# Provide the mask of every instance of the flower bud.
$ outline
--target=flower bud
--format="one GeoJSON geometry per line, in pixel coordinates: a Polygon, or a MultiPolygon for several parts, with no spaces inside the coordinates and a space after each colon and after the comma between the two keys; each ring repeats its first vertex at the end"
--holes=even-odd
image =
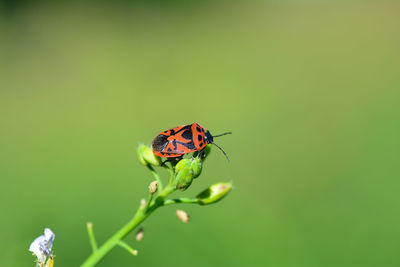
{"type": "Polygon", "coordinates": [[[136,238],[136,239],[138,242],[142,240],[144,236],[144,230],[145,229],[141,228],[137,231],[136,238]]]}
{"type": "Polygon", "coordinates": [[[178,217],[182,222],[187,223],[188,223],[190,218],[188,214],[185,211],[181,210],[177,210],[176,213],[178,217]]]}
{"type": "Polygon", "coordinates": [[[191,184],[193,179],[198,177],[201,173],[202,169],[202,165],[201,160],[197,157],[195,158],[187,159],[183,159],[178,162],[175,168],[176,175],[175,178],[175,182],[176,188],[177,188],[183,191],[187,189],[191,184]]]}
{"type": "Polygon", "coordinates": [[[158,183],[157,181],[153,181],[149,186],[149,190],[151,194],[153,194],[157,191],[158,187],[158,183]]]}
{"type": "Polygon", "coordinates": [[[199,194],[196,197],[201,205],[205,205],[212,204],[217,202],[223,198],[230,192],[232,188],[232,184],[230,183],[218,183],[212,185],[199,194]]]}
{"type": "Polygon", "coordinates": [[[202,171],[202,163],[200,158],[196,157],[197,158],[192,158],[192,161],[191,166],[193,174],[193,178],[195,178],[199,177],[202,171]]]}
{"type": "Polygon", "coordinates": [[[146,166],[151,165],[156,166],[160,166],[161,164],[161,158],[155,155],[154,154],[151,148],[145,145],[141,144],[140,144],[137,150],[139,160],[142,165],[146,166]]]}

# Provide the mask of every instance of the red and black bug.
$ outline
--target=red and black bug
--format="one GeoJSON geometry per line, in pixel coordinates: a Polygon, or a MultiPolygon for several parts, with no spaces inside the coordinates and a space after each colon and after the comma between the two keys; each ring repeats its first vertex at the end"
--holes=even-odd
{"type": "Polygon", "coordinates": [[[213,142],[213,138],[216,137],[222,136],[227,134],[231,134],[231,132],[227,132],[219,135],[213,136],[211,134],[207,129],[207,131],[201,126],[197,123],[193,123],[188,125],[180,126],[165,131],[156,136],[152,142],[152,147],[154,154],[160,157],[166,157],[168,158],[179,157],[185,154],[197,151],[201,153],[207,144],[212,144],[218,147],[224,154],[229,162],[229,159],[225,152],[217,145],[213,142]]]}

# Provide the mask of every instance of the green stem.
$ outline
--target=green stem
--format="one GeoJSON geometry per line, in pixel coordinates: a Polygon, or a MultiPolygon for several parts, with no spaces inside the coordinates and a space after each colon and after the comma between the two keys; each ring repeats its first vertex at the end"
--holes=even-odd
{"type": "Polygon", "coordinates": [[[163,185],[160,177],[155,170],[151,165],[147,165],[148,168],[151,172],[154,178],[158,183],[158,188],[160,191],[163,190],[163,185]]]}
{"type": "Polygon", "coordinates": [[[100,248],[90,255],[88,259],[80,267],[90,267],[94,266],[100,262],[104,256],[110,252],[110,250],[114,248],[119,242],[122,239],[126,236],[133,230],[151,214],[149,213],[145,213],[139,209],[133,218],[123,227],[107,240],[100,248]]]}
{"type": "Polygon", "coordinates": [[[107,255],[116,245],[120,245],[120,241],[136,228],[141,223],[154,211],[159,207],[163,206],[165,198],[170,194],[176,190],[172,184],[168,184],[166,188],[162,191],[160,193],[156,199],[152,201],[152,202],[148,208],[140,206],[133,218],[124,226],[106,241],[104,244],[91,254],[81,266],[82,267],[90,267],[94,266],[100,262],[106,254],[107,255]]]}
{"type": "Polygon", "coordinates": [[[94,253],[97,249],[97,243],[94,235],[93,228],[93,223],[89,222],[87,224],[87,229],[90,242],[92,249],[92,250],[94,253]]]}
{"type": "Polygon", "coordinates": [[[169,205],[180,203],[197,204],[199,204],[199,200],[198,199],[184,198],[179,198],[175,199],[169,199],[165,200],[163,204],[164,206],[169,205]]]}
{"type": "Polygon", "coordinates": [[[137,250],[136,250],[132,248],[125,242],[121,240],[120,239],[117,243],[119,246],[125,249],[131,254],[135,256],[137,256],[138,253],[137,250]]]}
{"type": "Polygon", "coordinates": [[[165,164],[164,166],[165,170],[166,168],[169,174],[169,179],[172,179],[174,176],[174,168],[173,166],[169,167],[169,166],[165,164]]]}
{"type": "Polygon", "coordinates": [[[149,198],[146,204],[146,210],[148,210],[152,201],[154,194],[155,193],[150,193],[149,198]]]}

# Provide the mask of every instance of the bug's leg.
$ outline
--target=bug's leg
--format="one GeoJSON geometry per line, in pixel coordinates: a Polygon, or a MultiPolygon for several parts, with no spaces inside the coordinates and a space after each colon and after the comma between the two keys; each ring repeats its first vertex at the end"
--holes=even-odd
{"type": "Polygon", "coordinates": [[[160,166],[163,167],[166,163],[171,162],[171,164],[177,159],[175,158],[167,158],[165,161],[164,160],[160,166]]]}
{"type": "Polygon", "coordinates": [[[164,166],[167,162],[170,162],[173,168],[183,157],[183,155],[180,155],[182,156],[168,158],[164,161],[162,163],[160,166],[164,166]]]}
{"type": "Polygon", "coordinates": [[[170,161],[170,159],[166,159],[166,160],[162,162],[160,166],[163,167],[166,163],[170,161]]]}
{"type": "Polygon", "coordinates": [[[203,149],[200,151],[199,152],[197,156],[198,158],[199,156],[200,160],[203,160],[205,156],[204,149],[203,149]]]}

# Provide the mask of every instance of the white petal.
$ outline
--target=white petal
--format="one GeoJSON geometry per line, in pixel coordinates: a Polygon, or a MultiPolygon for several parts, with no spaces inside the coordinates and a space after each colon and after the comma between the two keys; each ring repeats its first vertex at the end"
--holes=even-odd
{"type": "Polygon", "coordinates": [[[46,256],[43,252],[41,248],[42,248],[42,245],[45,241],[45,236],[43,235],[41,236],[40,236],[33,241],[30,246],[29,251],[33,252],[36,256],[39,261],[41,262],[45,262],[46,258],[46,256]]]}
{"type": "Polygon", "coordinates": [[[47,241],[48,240],[54,240],[55,236],[55,234],[50,230],[52,229],[46,228],[45,227],[44,233],[47,241]]]}
{"type": "Polygon", "coordinates": [[[46,245],[45,245],[48,250],[48,252],[50,252],[52,248],[53,243],[55,238],[55,234],[48,228],[45,228],[44,232],[46,241],[46,245]]]}

